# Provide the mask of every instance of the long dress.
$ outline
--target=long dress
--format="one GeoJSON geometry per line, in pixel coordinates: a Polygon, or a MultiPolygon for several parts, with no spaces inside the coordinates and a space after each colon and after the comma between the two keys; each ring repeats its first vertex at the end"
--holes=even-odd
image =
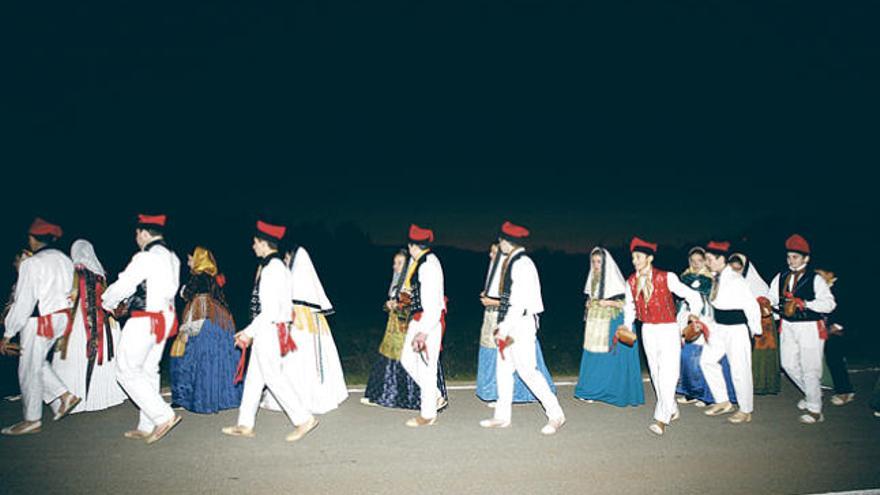
{"type": "MultiPolygon", "coordinates": [[[[98,264],[92,248],[86,241],[79,240],[74,243],[71,255],[75,265],[74,290],[75,295],[73,324],[67,337],[59,340],[52,361],[52,367],[71,393],[83,399],[72,412],[98,411],[120,404],[127,398],[116,378],[115,350],[120,338],[120,328],[117,322],[106,314],[100,306],[101,295],[107,284],[102,267],[98,264]],[[84,256],[89,256],[91,261],[84,263],[84,256]]],[[[60,405],[60,400],[55,400],[50,405],[56,412],[60,405]]]]}
{"type": "Polygon", "coordinates": [[[620,407],[644,405],[644,389],[642,381],[638,345],[628,346],[613,340],[616,329],[625,322],[622,309],[610,306],[604,308],[599,304],[599,300],[624,300],[625,280],[608,252],[594,250],[593,253],[602,253],[604,282],[592,269],[585,288],[585,292],[590,300],[586,313],[583,350],[578,382],[574,391],[574,398],[601,401],[620,407]]]}
{"type": "MultiPolygon", "coordinates": [[[[700,336],[696,341],[683,344],[681,352],[681,361],[680,376],[676,393],[690,399],[695,399],[708,404],[715,402],[702,371],[700,361],[703,346],[705,342],[704,337],[700,336]]],[[[712,288],[712,277],[687,271],[679,277],[682,283],[701,293],[704,299],[708,297],[712,288]]],[[[727,356],[720,360],[730,402],[737,403],[727,356]]],[[[683,327],[685,323],[684,318],[688,313],[682,309],[679,313],[679,323],[683,327]]],[[[709,304],[704,304],[704,308],[708,308],[709,304]]]]}
{"type": "MultiPolygon", "coordinates": [[[[406,326],[405,322],[396,311],[391,311],[388,317],[385,333],[379,347],[379,355],[371,368],[364,396],[373,404],[380,405],[385,407],[416,410],[420,409],[420,388],[403,367],[400,361],[401,352],[406,334],[406,326]]],[[[438,364],[438,377],[437,384],[444,399],[448,399],[443,370],[442,369],[442,352],[438,364]]]]}
{"type": "Polygon", "coordinates": [[[752,370],[754,395],[778,394],[781,389],[781,374],[780,369],[779,338],[777,324],[773,317],[772,307],[768,298],[769,286],[758,273],[753,263],[747,261],[744,276],[753,294],[757,298],[762,309],[762,335],[755,337],[752,355],[752,370]]]}
{"type": "Polygon", "coordinates": [[[172,399],[174,403],[192,412],[208,414],[239,407],[242,394],[242,384],[234,382],[241,350],[234,345],[235,323],[224,303],[222,293],[214,278],[207,274],[194,274],[181,293],[188,303],[184,311],[179,333],[172,346],[170,363],[172,399]]]}

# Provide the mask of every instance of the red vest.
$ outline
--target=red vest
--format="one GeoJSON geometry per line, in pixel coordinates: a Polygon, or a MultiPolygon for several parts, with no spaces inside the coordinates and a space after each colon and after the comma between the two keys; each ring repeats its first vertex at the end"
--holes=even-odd
{"type": "Polygon", "coordinates": [[[667,284],[667,272],[652,268],[653,293],[650,299],[646,302],[643,296],[638,292],[637,277],[636,273],[632,274],[628,280],[635,305],[637,318],[643,323],[656,324],[676,322],[676,313],[674,300],[667,284]]]}

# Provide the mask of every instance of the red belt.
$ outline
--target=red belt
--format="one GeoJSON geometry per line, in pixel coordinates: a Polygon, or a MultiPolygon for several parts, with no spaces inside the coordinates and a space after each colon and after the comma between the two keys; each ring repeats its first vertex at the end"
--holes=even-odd
{"type": "MultiPolygon", "coordinates": [[[[816,320],[817,328],[820,340],[828,340],[828,335],[827,326],[824,320],[816,320]]],[[[779,320],[778,332],[781,334],[783,328],[782,319],[779,320]]]]}
{"type": "Polygon", "coordinates": [[[73,320],[70,309],[66,308],[49,314],[38,317],[37,322],[37,335],[51,340],[54,336],[54,327],[52,321],[52,316],[59,314],[63,314],[67,315],[67,325],[65,329],[64,335],[69,334],[72,328],[73,320]]]}
{"type": "MultiPolygon", "coordinates": [[[[150,319],[151,327],[151,333],[156,336],[156,343],[161,343],[166,338],[165,333],[165,318],[164,313],[160,312],[138,311],[131,311],[131,318],[146,317],[150,319]]],[[[177,334],[178,328],[178,321],[172,309],[173,323],[167,338],[172,338],[177,334]]]]}
{"type": "Polygon", "coordinates": [[[275,324],[277,328],[281,355],[282,357],[286,356],[289,352],[297,350],[297,347],[290,334],[290,330],[286,322],[280,322],[275,324]]]}

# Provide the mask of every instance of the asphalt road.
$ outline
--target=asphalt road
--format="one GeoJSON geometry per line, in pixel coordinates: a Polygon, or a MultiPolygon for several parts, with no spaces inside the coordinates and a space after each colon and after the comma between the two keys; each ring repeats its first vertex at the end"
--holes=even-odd
{"type": "MultiPolygon", "coordinates": [[[[102,412],[78,414],[53,424],[49,416],[41,434],[16,438],[0,437],[1,481],[5,493],[371,493],[442,494],[527,493],[673,493],[677,494],[736,493],[804,494],[880,488],[880,419],[873,417],[867,403],[877,372],[853,374],[858,400],[843,407],[826,406],[826,422],[811,427],[797,423],[796,392],[788,382],[780,396],[756,398],[756,413],[750,425],[730,425],[724,419],[706,417],[693,405],[682,408],[682,417],[660,439],[647,432],[654,396],[646,382],[647,406],[625,409],[573,400],[571,386],[559,387],[568,422],[556,437],[544,437],[538,432],[545,419],[539,405],[516,406],[511,429],[483,431],[477,423],[492,412],[467,390],[452,390],[449,410],[441,414],[437,426],[415,430],[402,425],[411,413],[363,406],[356,392],[341,408],[322,417],[320,427],[298,444],[286,444],[283,436],[292,428],[281,414],[263,411],[258,416],[256,439],[231,438],[220,434],[220,427],[235,423],[235,410],[207,417],[184,412],[184,421],[163,440],[151,446],[121,437],[124,431],[134,426],[137,412],[130,403],[102,412]]],[[[0,403],[0,421],[7,425],[20,419],[20,403],[0,403]]]]}

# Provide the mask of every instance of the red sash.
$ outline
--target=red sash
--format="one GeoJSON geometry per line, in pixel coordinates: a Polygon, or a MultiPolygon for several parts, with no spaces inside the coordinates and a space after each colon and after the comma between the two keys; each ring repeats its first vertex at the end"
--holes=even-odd
{"type": "MultiPolygon", "coordinates": [[[[131,311],[131,318],[146,317],[150,319],[151,327],[151,333],[156,336],[156,343],[160,343],[166,338],[165,333],[165,320],[164,313],[160,312],[138,311],[131,311]]],[[[178,322],[172,308],[171,310],[173,315],[173,323],[167,338],[172,338],[177,334],[178,328],[178,322]]]]}
{"type": "Polygon", "coordinates": [[[37,335],[51,340],[54,336],[54,328],[52,320],[52,316],[59,314],[66,314],[68,318],[67,321],[67,325],[64,332],[64,335],[68,335],[72,329],[73,319],[71,316],[71,311],[68,307],[49,314],[40,316],[37,319],[37,335]]]}
{"type": "Polygon", "coordinates": [[[280,322],[276,324],[278,335],[281,355],[282,357],[286,356],[289,352],[297,350],[297,347],[290,334],[290,330],[286,322],[280,322]]]}

